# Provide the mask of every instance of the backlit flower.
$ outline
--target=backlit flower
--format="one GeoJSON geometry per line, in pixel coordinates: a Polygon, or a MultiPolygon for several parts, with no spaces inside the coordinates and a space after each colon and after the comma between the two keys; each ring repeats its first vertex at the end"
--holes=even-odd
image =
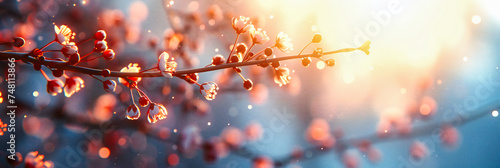
{"type": "Polygon", "coordinates": [[[47,91],[50,95],[55,96],[59,93],[61,93],[63,90],[64,83],[59,79],[55,79],[53,80],[49,80],[47,84],[47,91]]]}
{"type": "Polygon", "coordinates": [[[139,119],[140,115],[140,111],[138,107],[136,106],[138,105],[133,104],[128,107],[126,111],[126,115],[127,119],[131,120],[135,120],[139,119]]]}
{"type": "Polygon", "coordinates": [[[183,130],[180,135],[179,148],[179,149],[183,154],[190,155],[194,155],[199,146],[201,146],[203,140],[201,134],[200,135],[200,130],[197,126],[193,125],[190,125],[183,129],[183,130]]]}
{"type": "Polygon", "coordinates": [[[159,120],[165,119],[168,113],[166,109],[163,105],[155,103],[151,103],[147,112],[148,117],[148,121],[151,123],[155,123],[159,120]]]}
{"type": "Polygon", "coordinates": [[[107,80],[103,82],[103,86],[105,91],[110,92],[114,92],[116,88],[116,82],[113,80],[107,80]]]}
{"type": "Polygon", "coordinates": [[[69,57],[70,56],[73,54],[74,54],[78,53],[78,47],[76,46],[74,42],[70,42],[63,46],[63,49],[62,47],[61,52],[65,57],[69,57]]]}
{"type": "Polygon", "coordinates": [[[280,86],[285,85],[289,83],[290,83],[291,78],[290,76],[289,69],[284,67],[280,67],[282,68],[278,68],[275,70],[274,79],[275,83],[276,83],[280,86]]]}
{"type": "Polygon", "coordinates": [[[205,82],[207,83],[203,83],[200,87],[200,92],[207,100],[211,100],[215,99],[215,98],[217,94],[217,90],[218,92],[219,88],[217,84],[213,82],[205,82]]]}
{"type": "Polygon", "coordinates": [[[253,162],[253,166],[251,167],[256,168],[272,168],[274,167],[274,163],[273,162],[270,158],[264,156],[261,156],[254,158],[253,162]]]}
{"type": "Polygon", "coordinates": [[[270,40],[270,39],[267,35],[265,31],[260,28],[256,29],[253,27],[251,27],[249,31],[250,31],[250,35],[254,44],[262,44],[270,40]]]}
{"type": "Polygon", "coordinates": [[[67,97],[71,97],[74,93],[79,91],[80,89],[84,87],[84,82],[82,78],[78,77],[73,77],[71,78],[67,78],[66,81],[64,88],[64,95],[67,97]]]}
{"type": "Polygon", "coordinates": [[[234,30],[235,30],[237,34],[241,34],[246,32],[247,31],[251,28],[253,28],[253,26],[250,21],[249,23],[249,19],[248,17],[240,16],[241,17],[236,17],[232,18],[232,26],[234,30]]]}
{"type": "Polygon", "coordinates": [[[55,34],[55,41],[63,45],[66,45],[72,39],[74,39],[75,33],[72,32],[70,28],[69,28],[65,25],[60,25],[62,26],[58,27],[55,25],[54,24],[55,34]]]}
{"type": "Polygon", "coordinates": [[[158,66],[160,70],[161,73],[166,77],[172,78],[172,73],[175,72],[177,65],[178,64],[174,61],[168,61],[169,57],[169,55],[167,52],[163,52],[160,56],[158,62],[158,66]]]}
{"type": "Polygon", "coordinates": [[[221,134],[221,137],[226,144],[228,144],[230,147],[237,148],[244,142],[245,138],[245,137],[242,131],[239,129],[238,128],[229,126],[224,129],[221,134]]]}
{"type": "Polygon", "coordinates": [[[284,52],[287,51],[293,50],[293,44],[291,42],[291,38],[288,37],[288,34],[284,33],[285,32],[280,32],[276,38],[276,42],[274,46],[278,48],[279,49],[284,52]]]}
{"type": "Polygon", "coordinates": [[[38,155],[38,151],[32,151],[34,152],[30,152],[26,155],[25,162],[25,167],[28,168],[52,168],[54,167],[54,163],[51,161],[43,161],[44,157],[44,155],[38,155]]]}
{"type": "Polygon", "coordinates": [[[419,160],[423,159],[427,156],[429,155],[429,150],[425,144],[421,142],[417,141],[416,141],[411,145],[410,150],[410,154],[414,159],[419,160]]]}
{"type": "MultiPolygon", "coordinates": [[[[137,63],[131,63],[126,67],[122,68],[120,72],[139,72],[141,68],[140,67],[139,68],[137,63]]],[[[119,82],[124,85],[130,87],[135,87],[134,85],[130,85],[130,84],[127,80],[123,78],[118,78],[119,82]]],[[[140,77],[127,77],[127,79],[132,81],[136,84],[141,81],[142,78],[140,77]]]]}

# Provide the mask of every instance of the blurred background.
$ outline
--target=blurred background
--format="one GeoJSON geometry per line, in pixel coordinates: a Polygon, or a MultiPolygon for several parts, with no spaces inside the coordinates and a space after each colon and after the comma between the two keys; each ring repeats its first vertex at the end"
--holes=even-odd
{"type": "MultiPolygon", "coordinates": [[[[143,78],[139,86],[153,101],[164,104],[168,111],[168,118],[152,125],[146,121],[145,108],[140,109],[144,113],[138,121],[126,120],[125,110],[131,103],[130,93],[126,87],[118,83],[116,93],[105,93],[100,82],[82,74],[66,72],[68,76],[81,76],[85,82],[85,87],[68,99],[63,95],[51,96],[46,91],[46,79],[29,64],[17,63],[16,95],[18,106],[16,125],[16,150],[23,156],[32,151],[37,151],[59,167],[256,167],[270,159],[278,163],[288,157],[297,158],[281,167],[499,167],[500,157],[496,152],[500,150],[500,125],[498,117],[500,81],[498,58],[500,37],[500,2],[493,0],[418,1],[402,0],[360,0],[342,1],[320,0],[303,1],[295,0],[213,0],[191,1],[159,0],[0,0],[0,43],[9,42],[15,37],[23,37],[27,42],[21,49],[2,45],[0,50],[30,51],[53,40],[54,34],[53,25],[67,25],[76,33],[74,41],[82,41],[92,37],[96,30],[106,30],[108,44],[118,55],[113,61],[98,60],[86,63],[81,66],[118,70],[133,62],[145,69],[155,66],[159,53],[167,51],[179,62],[178,70],[207,66],[215,54],[227,56],[236,36],[231,24],[231,18],[239,15],[250,17],[255,27],[264,29],[272,40],[251,50],[255,52],[273,45],[277,34],[286,32],[292,40],[294,50],[287,53],[274,50],[276,57],[298,54],[316,32],[323,35],[323,42],[304,49],[304,53],[311,53],[319,46],[326,51],[359,46],[367,40],[371,41],[370,56],[360,51],[325,56],[336,60],[335,67],[328,67],[321,61],[315,59],[309,67],[303,67],[300,60],[285,61],[281,64],[291,69],[291,83],[282,87],[273,82],[273,69],[254,66],[242,68],[245,76],[253,80],[254,86],[251,91],[244,90],[240,77],[228,70],[200,73],[200,82],[216,82],[221,88],[215,100],[207,101],[198,91],[198,87],[176,78],[143,78]],[[335,139],[334,145],[318,145],[313,130],[319,128],[335,139]],[[218,149],[211,153],[207,144],[211,144],[218,149]],[[217,161],[210,162],[209,155],[216,155],[217,161]],[[362,149],[367,146],[375,151],[367,152],[362,149]],[[249,140],[256,134],[258,140],[249,140]]],[[[4,75],[0,84],[2,112],[6,113],[7,87],[4,75]]],[[[89,53],[94,45],[90,42],[78,47],[81,53],[89,53]]],[[[7,142],[9,133],[4,130],[1,142],[7,142]]],[[[251,43],[246,33],[239,42],[251,43]]],[[[13,166],[3,158],[0,167],[13,166]]],[[[51,53],[51,58],[63,58],[61,53],[51,53]]],[[[8,115],[0,115],[5,124],[8,120],[8,115]]],[[[5,73],[7,66],[6,62],[0,65],[5,73]]],[[[6,143],[1,143],[2,150],[8,147],[6,143]]],[[[6,158],[6,149],[0,152],[6,158]]],[[[55,45],[50,49],[60,49],[55,45]]]]}

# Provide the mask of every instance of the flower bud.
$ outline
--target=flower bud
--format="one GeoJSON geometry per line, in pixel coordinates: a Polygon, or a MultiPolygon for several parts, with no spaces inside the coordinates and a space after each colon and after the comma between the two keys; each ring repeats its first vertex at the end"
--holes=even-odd
{"type": "Polygon", "coordinates": [[[55,79],[53,80],[49,80],[47,84],[47,91],[50,95],[55,96],[59,93],[61,93],[63,91],[62,87],[63,89],[64,83],[59,79],[55,79]]]}
{"type": "Polygon", "coordinates": [[[312,43],[320,43],[322,40],[322,35],[318,33],[314,34],[314,35],[312,39],[312,43]]]}
{"type": "Polygon", "coordinates": [[[225,62],[225,58],[223,56],[219,54],[218,54],[214,56],[212,60],[212,64],[215,65],[220,65],[224,63],[225,62]]]}
{"type": "Polygon", "coordinates": [[[248,79],[244,81],[243,86],[246,90],[251,90],[253,87],[253,82],[249,79],[248,79]]]}
{"type": "Polygon", "coordinates": [[[328,59],[324,62],[328,65],[326,66],[333,67],[334,66],[336,62],[335,61],[334,59],[328,59]]]}
{"type": "Polygon", "coordinates": [[[138,107],[137,106],[133,104],[128,107],[126,111],[127,119],[131,120],[135,120],[139,119],[140,115],[140,111],[138,107]]]}
{"type": "Polygon", "coordinates": [[[113,60],[115,57],[115,52],[111,49],[106,49],[103,53],[103,57],[107,60],[113,60]]]}
{"type": "Polygon", "coordinates": [[[306,58],[301,58],[302,64],[302,65],[306,67],[309,66],[309,65],[312,61],[310,57],[304,57],[306,58]]]}
{"type": "Polygon", "coordinates": [[[106,32],[103,30],[98,30],[94,35],[94,39],[100,41],[102,41],[106,39],[106,32]]]}
{"type": "Polygon", "coordinates": [[[103,82],[103,86],[105,91],[110,92],[114,92],[116,88],[116,82],[113,80],[107,80],[103,82]]]}
{"type": "Polygon", "coordinates": [[[107,42],[105,41],[95,41],[94,46],[94,52],[98,52],[99,53],[104,52],[107,48],[108,50],[107,42]]]}
{"type": "Polygon", "coordinates": [[[141,96],[139,99],[139,105],[142,107],[144,107],[148,105],[149,103],[149,101],[147,97],[145,96],[141,96]]]}

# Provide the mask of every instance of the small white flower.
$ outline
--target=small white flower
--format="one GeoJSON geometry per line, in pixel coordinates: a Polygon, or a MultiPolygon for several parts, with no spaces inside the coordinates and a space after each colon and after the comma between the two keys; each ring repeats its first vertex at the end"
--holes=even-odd
{"type": "Polygon", "coordinates": [[[103,86],[105,91],[110,92],[114,92],[116,88],[116,82],[113,80],[107,80],[103,82],[103,86]]]}
{"type": "Polygon", "coordinates": [[[264,31],[260,28],[256,29],[253,27],[248,31],[250,31],[250,35],[254,44],[262,44],[270,40],[270,39],[267,35],[265,31],[264,31]]]}
{"type": "Polygon", "coordinates": [[[198,148],[202,143],[203,140],[201,134],[200,135],[200,130],[197,126],[193,125],[188,125],[190,126],[185,127],[183,131],[181,133],[179,138],[180,140],[179,150],[184,154],[194,154],[198,148]]]}
{"type": "Polygon", "coordinates": [[[166,52],[164,52],[160,55],[158,63],[158,68],[159,66],[160,72],[166,77],[170,78],[174,77],[172,76],[173,72],[175,72],[177,65],[178,64],[174,61],[168,61],[169,57],[169,54],[166,52]]]}
{"type": "Polygon", "coordinates": [[[287,51],[293,50],[293,44],[291,42],[291,38],[288,37],[288,34],[284,33],[285,32],[280,32],[277,37],[276,40],[275,46],[279,49],[284,52],[287,51]]]}
{"type": "Polygon", "coordinates": [[[253,26],[250,21],[249,23],[249,19],[248,17],[240,16],[241,17],[236,17],[232,18],[232,26],[234,30],[235,30],[237,34],[241,34],[246,32],[247,31],[251,28],[253,28],[253,26]]]}
{"type": "Polygon", "coordinates": [[[70,42],[63,46],[62,50],[61,48],[61,52],[65,57],[69,57],[71,55],[78,53],[78,47],[76,46],[74,42],[70,42]]]}
{"type": "Polygon", "coordinates": [[[213,82],[207,82],[200,85],[200,92],[207,100],[211,100],[215,99],[215,98],[217,94],[217,90],[218,92],[219,88],[217,84],[213,82]]]}
{"type": "Polygon", "coordinates": [[[64,45],[68,44],[71,39],[74,39],[75,33],[72,32],[70,28],[69,28],[65,25],[60,25],[62,26],[58,27],[55,25],[54,24],[55,34],[55,41],[63,45],[64,45]]]}
{"type": "Polygon", "coordinates": [[[139,119],[140,115],[140,111],[138,107],[134,104],[128,107],[126,111],[127,119],[131,120],[135,120],[139,119]]]}
{"type": "Polygon", "coordinates": [[[64,95],[67,97],[71,97],[74,93],[79,91],[80,89],[84,87],[84,80],[79,77],[73,77],[71,78],[67,78],[66,81],[64,89],[64,95]]]}
{"type": "Polygon", "coordinates": [[[61,93],[63,91],[62,87],[63,89],[64,83],[59,79],[55,79],[53,80],[49,80],[47,84],[47,91],[50,95],[55,96],[59,93],[61,93]]]}
{"type": "Polygon", "coordinates": [[[155,123],[159,120],[165,119],[168,113],[166,109],[163,105],[155,103],[151,103],[151,104],[147,112],[148,117],[148,121],[151,123],[155,123]]]}
{"type": "MultiPolygon", "coordinates": [[[[130,63],[128,66],[121,69],[120,72],[139,72],[141,68],[140,67],[139,68],[137,63],[130,63]]],[[[120,78],[118,79],[120,83],[128,87],[136,87],[131,85],[130,84],[126,79],[120,78]]],[[[126,77],[130,80],[135,82],[135,84],[136,84],[141,81],[142,78],[140,77],[126,77]]]]}
{"type": "Polygon", "coordinates": [[[289,83],[291,78],[289,74],[290,74],[289,69],[284,67],[280,67],[282,68],[277,68],[275,71],[274,79],[275,83],[276,83],[280,86],[285,85],[289,83]]]}

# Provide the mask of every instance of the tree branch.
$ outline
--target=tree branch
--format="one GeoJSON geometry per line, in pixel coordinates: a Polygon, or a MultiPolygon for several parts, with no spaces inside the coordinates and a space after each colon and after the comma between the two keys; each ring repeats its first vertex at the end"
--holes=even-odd
{"type": "MultiPolygon", "coordinates": [[[[91,75],[97,75],[101,76],[104,69],[97,69],[86,67],[80,66],[76,66],[68,65],[65,61],[49,60],[39,60],[34,57],[30,56],[28,52],[14,52],[0,51],[0,60],[6,60],[9,58],[14,58],[17,60],[21,60],[24,62],[33,64],[34,63],[39,63],[48,67],[91,75]]],[[[189,74],[206,72],[229,68],[239,67],[246,66],[254,65],[294,59],[298,59],[306,57],[312,57],[319,58],[320,56],[313,54],[307,54],[305,55],[296,55],[280,57],[262,60],[257,60],[244,62],[232,63],[228,63],[220,65],[207,67],[190,69],[184,70],[180,70],[173,73],[173,76],[181,76],[189,74]]],[[[164,77],[159,71],[155,72],[146,72],[140,73],[127,72],[111,71],[109,77],[164,77]]],[[[325,52],[324,55],[328,55],[333,54],[344,52],[350,52],[356,50],[355,48],[347,48],[333,51],[325,52]]]]}

